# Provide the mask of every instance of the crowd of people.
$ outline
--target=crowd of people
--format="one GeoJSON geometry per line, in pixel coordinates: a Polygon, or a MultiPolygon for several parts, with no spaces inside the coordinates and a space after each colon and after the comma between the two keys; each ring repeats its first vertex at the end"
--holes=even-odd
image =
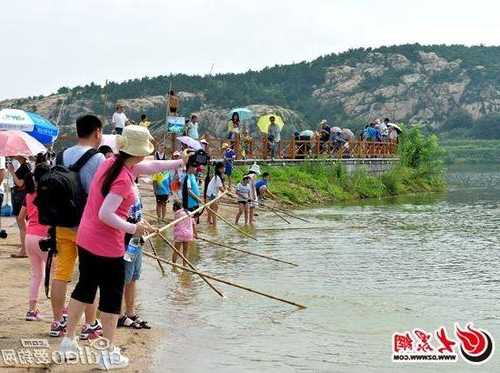
{"type": "MultiPolygon", "coordinates": [[[[148,330],[151,326],[137,314],[135,304],[136,282],[140,279],[142,267],[142,236],[158,231],[157,227],[145,219],[138,183],[141,176],[150,175],[157,204],[156,211],[159,225],[166,220],[168,202],[172,202],[173,219],[185,218],[173,226],[173,239],[175,247],[187,256],[188,247],[197,237],[196,227],[200,220],[199,212],[192,217],[187,215],[199,211],[200,205],[218,199],[221,193],[232,192],[231,178],[236,155],[229,143],[224,145],[224,160],[204,167],[189,162],[192,152],[189,148],[174,152],[170,160],[165,148],[155,146],[146,124],[131,124],[119,105],[120,111],[113,116],[112,125],[117,137],[118,154],[110,146],[102,145],[103,124],[95,115],[84,115],[76,120],[77,144],[60,152],[52,159],[44,155],[34,160],[18,156],[7,159],[0,158],[0,186],[6,173],[11,173],[14,183],[12,190],[13,213],[19,226],[21,250],[12,257],[21,258],[29,257],[31,265],[31,280],[26,321],[41,320],[38,302],[40,290],[46,275],[50,274],[50,300],[53,320],[49,332],[50,337],[62,337],[59,349],[67,357],[78,350],[78,341],[103,337],[110,342],[108,354],[100,356],[99,367],[107,369],[128,366],[128,360],[113,343],[117,326],[148,330]],[[65,195],[59,195],[57,200],[47,200],[47,186],[57,178],[69,177],[75,173],[78,185],[72,184],[71,196],[84,201],[77,219],[66,209],[58,211],[64,204],[65,195]],[[72,281],[77,263],[80,275],[67,304],[66,300],[69,285],[72,281]],[[53,256],[51,272],[45,270],[49,255],[53,256]],[[46,224],[54,212],[59,219],[57,223],[46,224]],[[77,333],[83,315],[85,321],[77,333]]],[[[253,164],[237,184],[231,195],[238,207],[234,223],[239,224],[242,215],[245,224],[254,224],[259,198],[265,198],[268,191],[269,173],[262,173],[258,164],[253,164]]],[[[207,223],[216,227],[219,205],[215,201],[207,211],[207,223]]],[[[197,127],[191,126],[189,134],[196,136],[197,127]]],[[[80,205],[71,200],[74,210],[78,210],[80,205]]],[[[173,263],[178,259],[175,250],[172,256],[173,263]]],[[[195,117],[190,122],[197,123],[195,117]]]]}
{"type": "MultiPolygon", "coordinates": [[[[320,142],[320,153],[346,157],[350,155],[350,145],[354,140],[369,142],[397,142],[401,129],[388,118],[382,120],[378,118],[366,125],[356,136],[351,129],[330,125],[326,119],[322,120],[316,130],[308,129],[294,132],[295,148],[293,152],[280,145],[282,128],[277,124],[275,115],[269,115],[266,131],[261,131],[260,135],[268,154],[271,159],[287,158],[291,152],[298,159],[310,156],[316,148],[313,143],[320,142]]],[[[255,140],[250,132],[248,123],[243,124],[237,111],[231,113],[231,118],[227,126],[226,142],[238,153],[239,158],[246,159],[255,149],[255,140]]],[[[185,122],[183,135],[207,144],[207,140],[200,136],[200,129],[199,117],[193,113],[185,122]]],[[[111,121],[114,133],[120,134],[124,127],[128,124],[134,124],[125,115],[123,105],[118,105],[111,121]]],[[[170,115],[179,115],[180,99],[172,89],[166,99],[167,109],[170,115]]],[[[139,124],[147,128],[151,123],[143,113],[139,124]]]]}

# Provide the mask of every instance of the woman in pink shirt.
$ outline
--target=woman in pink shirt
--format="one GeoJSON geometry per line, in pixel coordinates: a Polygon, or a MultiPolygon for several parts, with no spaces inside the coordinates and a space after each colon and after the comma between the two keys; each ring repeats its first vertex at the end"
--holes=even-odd
{"type": "Polygon", "coordinates": [[[48,237],[48,231],[49,227],[39,223],[38,214],[38,210],[34,202],[36,195],[36,185],[41,176],[50,169],[45,165],[38,165],[33,174],[29,172],[24,179],[26,194],[24,202],[19,214],[19,218],[23,220],[27,220],[25,242],[26,251],[31,263],[31,273],[29,303],[29,309],[26,315],[26,321],[36,321],[40,319],[40,313],[38,309],[38,297],[41,284],[44,279],[45,264],[47,259],[47,252],[42,252],[38,243],[48,237]]]}
{"type": "Polygon", "coordinates": [[[100,355],[98,364],[101,369],[122,368],[128,366],[128,358],[122,355],[119,348],[113,345],[114,335],[120,313],[124,286],[125,266],[123,258],[124,254],[124,239],[125,233],[141,236],[154,230],[144,219],[136,224],[127,222],[128,212],[135,200],[134,180],[140,175],[151,174],[184,166],[187,153],[183,160],[167,161],[143,161],[146,156],[151,155],[155,148],[151,142],[152,138],[147,128],[135,125],[128,125],[117,139],[120,150],[119,156],[108,159],[100,166],[93,179],[85,208],[77,234],[80,276],[71,297],[68,312],[67,334],[60,343],[59,351],[67,358],[75,358],[79,348],[75,337],[75,330],[86,305],[93,303],[98,289],[100,294],[99,305],[103,327],[103,336],[109,342],[107,350],[100,355]]]}

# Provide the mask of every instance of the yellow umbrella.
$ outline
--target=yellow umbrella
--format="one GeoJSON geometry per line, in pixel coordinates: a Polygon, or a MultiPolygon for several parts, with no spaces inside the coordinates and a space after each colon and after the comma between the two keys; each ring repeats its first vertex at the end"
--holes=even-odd
{"type": "Polygon", "coordinates": [[[268,129],[270,124],[270,117],[274,116],[275,118],[275,122],[281,130],[283,128],[284,124],[283,120],[280,116],[272,114],[268,114],[260,117],[257,123],[257,127],[259,128],[262,133],[268,133],[268,129]]]}

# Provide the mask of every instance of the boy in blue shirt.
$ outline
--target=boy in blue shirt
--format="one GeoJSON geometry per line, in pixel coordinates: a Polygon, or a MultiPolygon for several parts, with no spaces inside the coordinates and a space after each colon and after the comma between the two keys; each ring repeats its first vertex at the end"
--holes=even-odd
{"type": "Polygon", "coordinates": [[[227,177],[228,181],[228,188],[231,188],[231,177],[233,169],[233,162],[236,157],[236,153],[235,152],[232,148],[232,144],[231,146],[226,143],[224,143],[222,147],[224,150],[223,156],[224,162],[224,173],[227,177]]]}
{"type": "Polygon", "coordinates": [[[257,181],[255,185],[258,197],[264,199],[267,193],[268,194],[269,192],[267,187],[270,177],[269,172],[265,172],[262,174],[262,178],[257,181]]]}

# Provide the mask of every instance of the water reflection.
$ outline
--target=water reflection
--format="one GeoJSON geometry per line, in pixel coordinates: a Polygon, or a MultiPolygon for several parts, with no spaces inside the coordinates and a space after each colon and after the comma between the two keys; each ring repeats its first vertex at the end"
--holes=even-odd
{"type": "MultiPolygon", "coordinates": [[[[223,301],[196,276],[168,272],[162,279],[153,262],[148,262],[144,276],[141,312],[166,329],[166,337],[156,354],[158,372],[197,372],[211,370],[218,372],[250,371],[407,372],[469,372],[472,368],[461,362],[450,365],[427,364],[404,366],[390,363],[391,333],[420,327],[432,330],[442,325],[452,327],[454,322],[473,321],[500,339],[500,305],[498,264],[500,260],[500,180],[497,171],[451,170],[449,193],[414,196],[304,210],[298,213],[314,223],[292,222],[295,227],[316,225],[315,229],[254,230],[258,243],[246,238],[222,225],[209,234],[217,241],[300,263],[297,268],[201,243],[191,253],[192,262],[201,270],[307,305],[309,309],[302,311],[229,287],[219,287],[225,294],[223,301]]],[[[258,227],[286,226],[271,215],[261,215],[258,227]]],[[[493,371],[500,363],[498,354],[480,371],[493,371]]],[[[171,256],[170,250],[156,242],[163,256],[171,256]]]]}

